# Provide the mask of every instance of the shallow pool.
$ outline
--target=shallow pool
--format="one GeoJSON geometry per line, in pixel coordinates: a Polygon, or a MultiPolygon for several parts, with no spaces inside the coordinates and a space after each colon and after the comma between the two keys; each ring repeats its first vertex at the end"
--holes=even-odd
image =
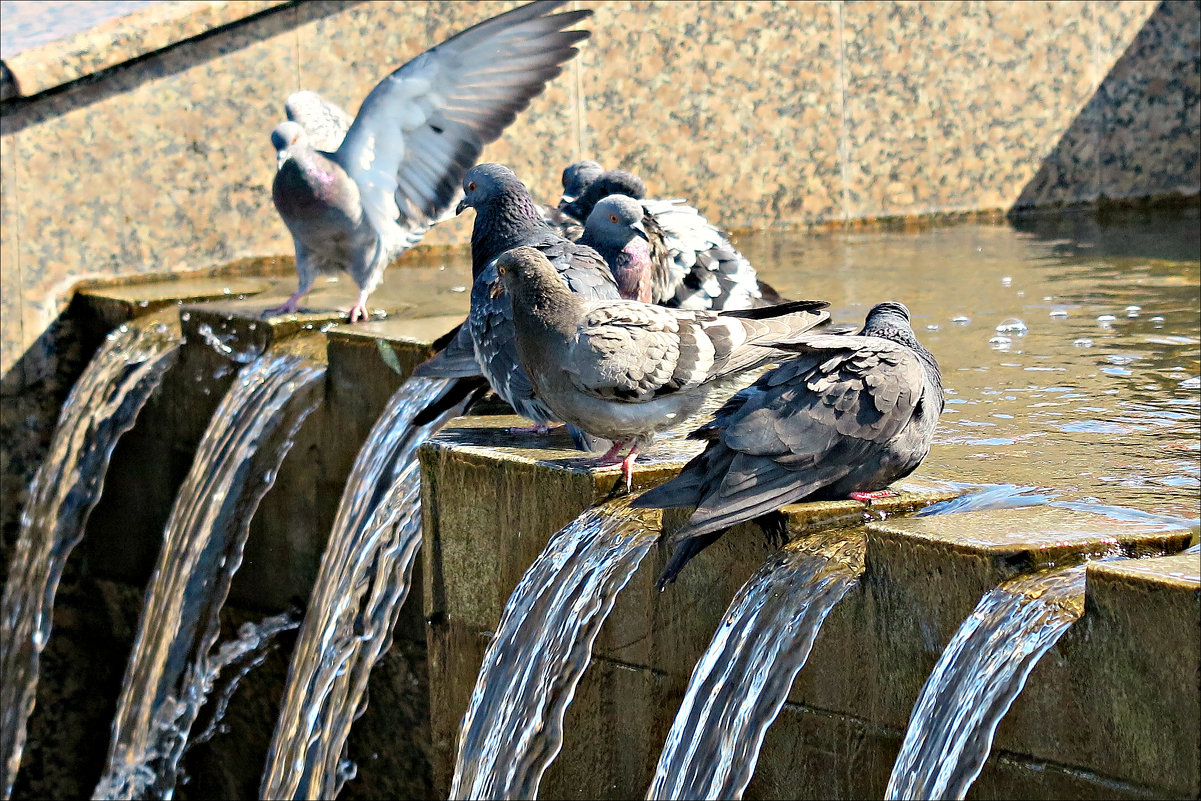
{"type": "Polygon", "coordinates": [[[768,232],[740,235],[735,240],[765,279],[787,296],[828,299],[834,320],[859,322],[875,302],[899,299],[911,308],[915,332],[940,361],[948,400],[931,453],[919,473],[963,482],[1002,483],[1031,487],[1059,499],[1130,507],[1152,513],[1195,518],[1198,513],[1201,430],[1201,272],[1198,212],[1193,210],[1124,215],[1102,224],[1095,214],[1059,215],[1006,224],[964,224],[910,231],[833,232],[813,235],[768,232]]]}

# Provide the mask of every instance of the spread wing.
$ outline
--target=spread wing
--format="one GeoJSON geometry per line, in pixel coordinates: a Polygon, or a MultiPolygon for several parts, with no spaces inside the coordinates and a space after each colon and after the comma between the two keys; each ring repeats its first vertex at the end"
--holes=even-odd
{"type": "Polygon", "coordinates": [[[305,90],[296,92],[289,96],[285,103],[285,111],[288,119],[301,125],[305,130],[313,148],[320,151],[332,153],[340,147],[354,119],[337,105],[323,98],[315,92],[305,90]]]}
{"type": "Polygon", "coordinates": [[[547,15],[559,2],[533,2],[479,24],[422,53],[381,81],[368,96],[334,158],[359,185],[364,210],[373,227],[387,238],[398,223],[403,228],[428,226],[447,212],[456,198],[463,175],[476,162],[484,145],[496,139],[500,133],[577,51],[572,45],[589,36],[587,31],[563,31],[592,12],[578,11],[547,15]]]}

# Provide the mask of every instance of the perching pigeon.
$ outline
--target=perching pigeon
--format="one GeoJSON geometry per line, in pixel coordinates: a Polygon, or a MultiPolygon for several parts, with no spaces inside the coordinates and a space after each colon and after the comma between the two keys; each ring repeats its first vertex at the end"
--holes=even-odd
{"type": "MultiPolygon", "coordinates": [[[[783,301],[773,288],[758,280],[754,268],[731,244],[725,234],[707,221],[698,210],[679,200],[645,199],[646,189],[642,180],[626,170],[609,170],[598,174],[586,168],[578,169],[573,175],[573,186],[580,194],[570,200],[566,189],[559,208],[575,219],[586,221],[597,203],[609,195],[622,194],[640,200],[644,208],[644,221],[657,255],[662,252],[668,255],[653,264],[658,275],[653,283],[658,289],[651,302],[678,308],[726,310],[777,304],[783,301]],[[663,237],[660,244],[651,222],[663,237]]],[[[569,166],[569,170],[588,162],[578,162],[569,166]]]]}
{"type": "Polygon", "coordinates": [[[593,300],[571,292],[557,276],[555,268],[538,249],[521,247],[506,251],[494,265],[511,299],[517,352],[539,398],[555,416],[592,435],[614,441],[614,445],[596,464],[620,463],[628,487],[637,450],[649,443],[654,433],[678,423],[700,408],[715,380],[765,364],[780,353],[768,346],[777,339],[791,339],[828,318],[825,301],[802,301],[774,307],[723,313],[672,309],[630,300],[593,300]],[[616,456],[627,444],[631,448],[624,461],[616,456]]]}
{"type": "Polygon", "coordinates": [[[426,51],[381,81],[370,93],[343,138],[338,138],[345,113],[310,92],[289,97],[288,119],[271,133],[280,164],[272,188],[274,204],[294,238],[299,288],[284,304],[266,311],[272,314],[294,311],[318,274],[347,270],[361,290],[349,321],[367,317],[366,301],[390,260],[417,243],[432,224],[445,217],[454,203],[462,177],[479,156],[483,146],[495,139],[578,51],[573,45],[590,36],[588,31],[563,30],[592,14],[588,10],[549,14],[561,1],[530,3],[479,24],[426,51]]]}
{"type": "Polygon", "coordinates": [[[483,373],[496,393],[522,415],[534,421],[534,430],[545,431],[549,423],[561,420],[535,394],[531,381],[519,362],[514,325],[514,312],[509,296],[492,292],[498,284],[495,262],[498,256],[516,246],[532,247],[544,257],[562,290],[590,300],[619,298],[617,286],[603,259],[593,249],[563,239],[544,223],[526,187],[508,167],[487,162],[471,168],[463,179],[464,196],[458,207],[459,213],[470,206],[477,210],[472,236],[473,282],[468,320],[445,349],[417,368],[416,375],[454,377],[483,373]]]}
{"type": "Polygon", "coordinates": [[[604,168],[596,161],[588,160],[582,160],[571,163],[564,169],[561,179],[563,190],[560,205],[570,203],[578,197],[588,185],[597,179],[604,172],[604,168]]]}
{"type": "Polygon", "coordinates": [[[798,354],[731,398],[710,421],[689,436],[709,442],[706,450],[685,465],[679,476],[635,499],[634,507],[697,506],[689,521],[671,537],[675,549],[657,584],[662,590],[695,554],[719,538],[729,526],[775,511],[782,505],[811,500],[862,499],[913,472],[926,456],[944,402],[939,368],[933,355],[916,340],[905,305],[893,302],[877,304],[868,314],[863,329],[855,336],[806,335],[774,346],[798,354]]]}
{"type": "Polygon", "coordinates": [[[646,214],[640,201],[626,195],[616,194],[605,198],[595,205],[586,221],[583,234],[578,241],[595,249],[604,258],[615,278],[622,298],[650,303],[665,297],[670,298],[674,291],[674,277],[667,265],[670,259],[665,246],[663,233],[652,215],[646,214]]]}

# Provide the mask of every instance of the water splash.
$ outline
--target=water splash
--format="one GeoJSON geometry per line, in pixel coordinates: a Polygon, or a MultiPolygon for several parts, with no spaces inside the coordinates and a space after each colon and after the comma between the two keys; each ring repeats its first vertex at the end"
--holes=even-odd
{"type": "Polygon", "coordinates": [[[289,612],[262,619],[259,623],[244,622],[239,628],[237,638],[222,644],[211,661],[211,672],[205,679],[202,689],[204,696],[209,695],[221,672],[233,665],[238,665],[237,672],[228,680],[214,699],[212,716],[201,733],[189,739],[185,752],[196,745],[209,741],[224,730],[222,721],[234,694],[242,679],[265,660],[276,637],[280,633],[298,628],[301,622],[289,612]]]}
{"type": "Polygon", "coordinates": [[[62,409],[49,452],[32,481],[0,608],[0,666],[4,679],[0,693],[0,755],[3,771],[3,798],[10,797],[23,752],[27,723],[35,704],[41,653],[51,634],[54,601],[67,557],[82,538],[86,521],[99,498],[109,461],[119,438],[134,425],[135,418],[179,354],[180,334],[155,318],[145,318],[112,331],[75,384],[62,409]]]}
{"type": "Polygon", "coordinates": [[[393,627],[409,591],[412,566],[421,546],[420,472],[416,456],[418,447],[449,419],[462,413],[466,399],[443,413],[435,420],[414,429],[413,418],[446,390],[451,380],[411,378],[396,391],[362,446],[347,482],[292,660],[276,730],[268,755],[261,790],[262,798],[333,798],[353,772],[347,768],[343,752],[352,723],[361,714],[370,671],[390,645],[393,627]]]}
{"type": "Polygon", "coordinates": [[[722,798],[740,799],[752,777],[764,736],[785,702],[795,676],[805,664],[814,641],[829,612],[855,584],[863,569],[864,538],[843,533],[792,543],[774,554],[742,587],[730,605],[708,647],[693,670],[683,702],[670,730],[646,798],[651,799],[722,798]]]}
{"type": "Polygon", "coordinates": [[[541,776],[561,750],[563,717],[590,659],[592,646],[618,595],[659,536],[647,511],[629,509],[627,497],[593,507],[554,535],[523,577],[507,602],[496,632],[488,646],[462,726],[450,798],[535,798],[541,776]]]}
{"type": "Polygon", "coordinates": [[[997,726],[1023,687],[1034,666],[1084,612],[1085,564],[1018,577],[1003,583],[984,596],[950,641],[923,687],[910,718],[902,746],[886,789],[886,799],[964,798],[987,759],[997,726]]]}
{"type": "Polygon", "coordinates": [[[139,627],[114,718],[107,768],[95,791],[94,798],[172,797],[183,750],[207,691],[206,681],[215,668],[212,648],[219,634],[218,615],[241,559],[252,515],[269,488],[304,419],[318,405],[310,390],[324,375],[325,367],[295,354],[267,354],[243,368],[220,404],[198,446],[192,467],[176,498],[166,529],[157,565],[149,583],[139,627]]]}

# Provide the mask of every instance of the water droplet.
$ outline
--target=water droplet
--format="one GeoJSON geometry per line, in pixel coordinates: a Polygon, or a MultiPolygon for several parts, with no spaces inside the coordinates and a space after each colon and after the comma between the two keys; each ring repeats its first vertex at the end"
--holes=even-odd
{"type": "Polygon", "coordinates": [[[1141,311],[1141,307],[1136,305],[1130,305],[1125,308],[1126,317],[1131,318],[1138,318],[1141,311]]]}
{"type": "Polygon", "coordinates": [[[457,285],[449,288],[449,291],[455,293],[462,293],[467,291],[467,287],[462,285],[457,285]]]}
{"type": "Polygon", "coordinates": [[[127,325],[123,324],[119,326],[117,330],[122,333],[127,333],[129,329],[127,325]]]}
{"type": "Polygon", "coordinates": [[[1097,317],[1097,323],[1104,328],[1110,328],[1112,324],[1116,319],[1115,315],[1105,314],[1097,317]]]}
{"type": "Polygon", "coordinates": [[[1056,308],[1051,311],[1049,315],[1051,318],[1060,319],[1065,319],[1069,317],[1069,313],[1066,309],[1056,308]]]}
{"type": "Polygon", "coordinates": [[[1156,328],[1163,328],[1165,322],[1165,318],[1161,316],[1155,316],[1151,318],[1151,321],[1156,328]]]}
{"type": "Polygon", "coordinates": [[[1007,287],[1012,284],[1012,276],[1003,276],[1001,279],[1001,285],[1007,287]]]}
{"type": "Polygon", "coordinates": [[[988,342],[994,349],[1001,350],[1008,349],[1012,343],[1012,339],[1007,336],[996,336],[989,339],[988,342]]]}
{"type": "Polygon", "coordinates": [[[1053,296],[1044,296],[1043,299],[1044,302],[1050,302],[1053,300],[1053,296]]]}
{"type": "Polygon", "coordinates": [[[336,323],[331,322],[324,325],[320,328],[320,332],[324,333],[328,332],[336,327],[336,323]]]}
{"type": "Polygon", "coordinates": [[[248,324],[248,330],[256,330],[257,328],[257,323],[253,322],[252,322],[248,324]]]}
{"type": "Polygon", "coordinates": [[[1027,333],[1028,329],[1025,323],[1019,319],[1015,318],[1007,318],[997,325],[995,329],[997,333],[1009,333],[1018,336],[1023,336],[1027,333]]]}
{"type": "Polygon", "coordinates": [[[224,295],[228,295],[232,294],[232,290],[228,287],[224,287],[222,291],[224,295]]]}
{"type": "Polygon", "coordinates": [[[190,312],[182,312],[181,315],[181,320],[185,322],[189,321],[191,318],[190,312]]]}
{"type": "Polygon", "coordinates": [[[144,299],[137,303],[139,308],[147,308],[149,305],[149,301],[144,299]]]}
{"type": "Polygon", "coordinates": [[[970,319],[966,316],[962,315],[955,315],[951,320],[952,323],[956,325],[965,325],[970,323],[970,319]]]}
{"type": "Polygon", "coordinates": [[[926,330],[931,331],[935,331],[940,330],[941,326],[937,324],[926,324],[926,330]]]}
{"type": "Polygon", "coordinates": [[[1092,347],[1094,343],[1092,339],[1088,338],[1079,338],[1074,340],[1072,344],[1076,347],[1085,348],[1092,347]]]}
{"type": "Polygon", "coordinates": [[[312,330],[314,325],[310,323],[306,323],[303,327],[304,330],[312,330]]]}

